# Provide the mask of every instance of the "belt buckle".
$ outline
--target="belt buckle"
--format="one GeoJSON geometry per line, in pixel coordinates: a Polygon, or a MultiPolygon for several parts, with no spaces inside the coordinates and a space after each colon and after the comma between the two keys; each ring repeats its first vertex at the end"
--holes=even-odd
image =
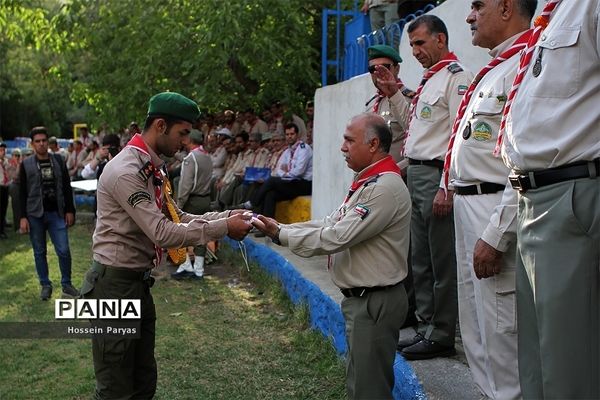
{"type": "Polygon", "coordinates": [[[509,182],[510,182],[513,189],[517,190],[522,193],[526,192],[527,189],[524,187],[523,180],[524,176],[520,175],[509,175],[509,182]]]}
{"type": "Polygon", "coordinates": [[[149,269],[144,272],[142,280],[145,281],[149,279],[150,279],[151,275],[151,269],[149,269]]]}

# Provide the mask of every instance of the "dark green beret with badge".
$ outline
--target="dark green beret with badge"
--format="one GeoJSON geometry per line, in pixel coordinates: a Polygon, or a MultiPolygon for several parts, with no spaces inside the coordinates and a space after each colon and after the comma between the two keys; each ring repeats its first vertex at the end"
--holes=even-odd
{"type": "Polygon", "coordinates": [[[192,123],[195,123],[200,117],[198,106],[194,101],[178,93],[172,92],[165,92],[154,95],[149,101],[148,116],[161,116],[170,117],[192,123]]]}
{"type": "Polygon", "coordinates": [[[392,47],[385,45],[375,45],[368,48],[368,59],[370,60],[378,58],[388,58],[396,63],[401,63],[402,59],[399,54],[397,50],[392,47]]]}

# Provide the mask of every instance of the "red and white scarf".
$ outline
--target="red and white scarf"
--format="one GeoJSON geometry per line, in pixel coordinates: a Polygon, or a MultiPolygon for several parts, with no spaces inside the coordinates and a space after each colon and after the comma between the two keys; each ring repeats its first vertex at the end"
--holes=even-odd
{"type": "Polygon", "coordinates": [[[535,19],[533,32],[530,37],[525,49],[521,57],[518,70],[507,98],[503,113],[496,145],[493,155],[499,157],[501,148],[506,125],[506,120],[510,111],[516,95],[531,62],[536,45],[541,35],[542,31],[546,28],[550,21],[551,16],[553,12],[561,2],[561,0],[549,0],[543,10],[540,16],[535,19]]]}
{"type": "Polygon", "coordinates": [[[448,144],[448,148],[445,157],[443,174],[444,178],[443,182],[445,190],[447,193],[449,181],[449,171],[451,163],[451,156],[453,147],[458,129],[466,111],[468,105],[477,86],[484,76],[498,65],[509,59],[524,49],[533,31],[531,28],[522,34],[513,44],[510,48],[491,60],[485,67],[483,67],[475,77],[462,99],[455,119],[452,128],[452,133],[448,144]]]}
{"type": "MultiPolygon", "coordinates": [[[[132,138],[127,144],[126,147],[131,147],[146,155],[150,158],[150,163],[152,167],[152,171],[155,178],[156,178],[162,182],[163,178],[161,170],[152,162],[152,158],[148,150],[148,148],[141,135],[136,133],[132,138]]],[[[155,202],[159,210],[162,212],[162,185],[154,185],[155,195],[155,202]]],[[[157,260],[157,265],[159,265],[162,259],[163,249],[155,244],[155,252],[157,260]]]]}

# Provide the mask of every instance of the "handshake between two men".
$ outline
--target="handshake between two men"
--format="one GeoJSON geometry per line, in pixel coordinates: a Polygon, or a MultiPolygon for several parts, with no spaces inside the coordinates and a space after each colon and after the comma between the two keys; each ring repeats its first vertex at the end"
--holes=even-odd
{"type": "Polygon", "coordinates": [[[233,239],[238,241],[243,240],[252,229],[254,227],[272,239],[277,243],[278,239],[278,235],[280,228],[279,223],[274,219],[252,213],[251,211],[238,209],[240,210],[233,210],[227,220],[228,236],[233,239]]]}

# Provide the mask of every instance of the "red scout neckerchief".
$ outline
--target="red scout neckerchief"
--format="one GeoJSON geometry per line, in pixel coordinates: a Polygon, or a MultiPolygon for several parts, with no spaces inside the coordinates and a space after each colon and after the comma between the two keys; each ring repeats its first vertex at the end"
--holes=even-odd
{"type": "MultiPolygon", "coordinates": [[[[381,101],[386,97],[378,88],[376,96],[378,96],[377,97],[373,106],[372,111],[374,113],[378,113],[379,108],[381,101]]],[[[396,78],[396,81],[399,92],[400,91],[404,88],[404,85],[400,79],[396,78]]]]}
{"type": "MultiPolygon", "coordinates": [[[[393,160],[392,156],[389,155],[369,166],[357,176],[351,185],[350,189],[341,206],[338,208],[339,212],[339,220],[345,214],[342,210],[346,204],[355,192],[368,183],[371,182],[381,175],[390,173],[395,174],[401,177],[401,171],[397,164],[393,160]]],[[[363,216],[363,219],[367,214],[369,210],[359,209],[358,205],[355,210],[358,214],[363,216]]],[[[328,269],[331,269],[332,261],[331,255],[328,255],[328,269]]]]}
{"type": "MultiPolygon", "coordinates": [[[[518,71],[508,95],[504,109],[496,145],[493,153],[497,158],[500,154],[506,124],[506,120],[511,108],[513,102],[530,64],[533,57],[534,50],[543,30],[547,27],[550,21],[551,15],[556,8],[560,4],[561,0],[550,0],[545,6],[540,16],[535,19],[533,32],[530,37],[524,52],[521,56],[518,71]]],[[[535,66],[534,68],[534,76],[535,74],[535,66]]]]}
{"type": "Polygon", "coordinates": [[[412,100],[409,111],[408,127],[408,131],[406,136],[405,145],[410,135],[410,125],[413,118],[416,113],[416,106],[419,100],[422,91],[425,85],[431,77],[433,77],[436,73],[445,68],[453,62],[458,60],[457,56],[453,52],[449,52],[446,57],[439,61],[431,67],[424,72],[423,77],[416,91],[416,93],[412,100]]]}
{"type": "Polygon", "coordinates": [[[202,154],[208,154],[208,152],[204,149],[202,145],[199,145],[195,147],[190,151],[196,151],[202,154]]]}
{"type": "Polygon", "coordinates": [[[453,123],[451,136],[448,145],[448,149],[446,153],[443,174],[444,178],[443,183],[445,192],[447,193],[449,181],[449,171],[451,163],[451,155],[455,139],[459,126],[474,92],[481,79],[490,71],[498,65],[514,56],[516,54],[524,49],[533,31],[532,28],[526,31],[515,41],[511,47],[495,58],[492,59],[486,66],[481,69],[474,79],[463,97],[457,112],[457,116],[453,123]]]}
{"type": "MultiPolygon", "coordinates": [[[[163,178],[161,170],[152,162],[152,158],[149,153],[148,148],[141,135],[138,133],[133,136],[131,140],[127,143],[126,147],[131,147],[146,155],[150,157],[150,161],[146,165],[151,168],[151,172],[154,176],[154,178],[162,182],[163,178]]],[[[162,184],[158,185],[155,184],[155,202],[159,210],[162,212],[162,184]]],[[[157,265],[159,265],[162,259],[163,249],[155,244],[155,251],[157,259],[157,265]]]]}

